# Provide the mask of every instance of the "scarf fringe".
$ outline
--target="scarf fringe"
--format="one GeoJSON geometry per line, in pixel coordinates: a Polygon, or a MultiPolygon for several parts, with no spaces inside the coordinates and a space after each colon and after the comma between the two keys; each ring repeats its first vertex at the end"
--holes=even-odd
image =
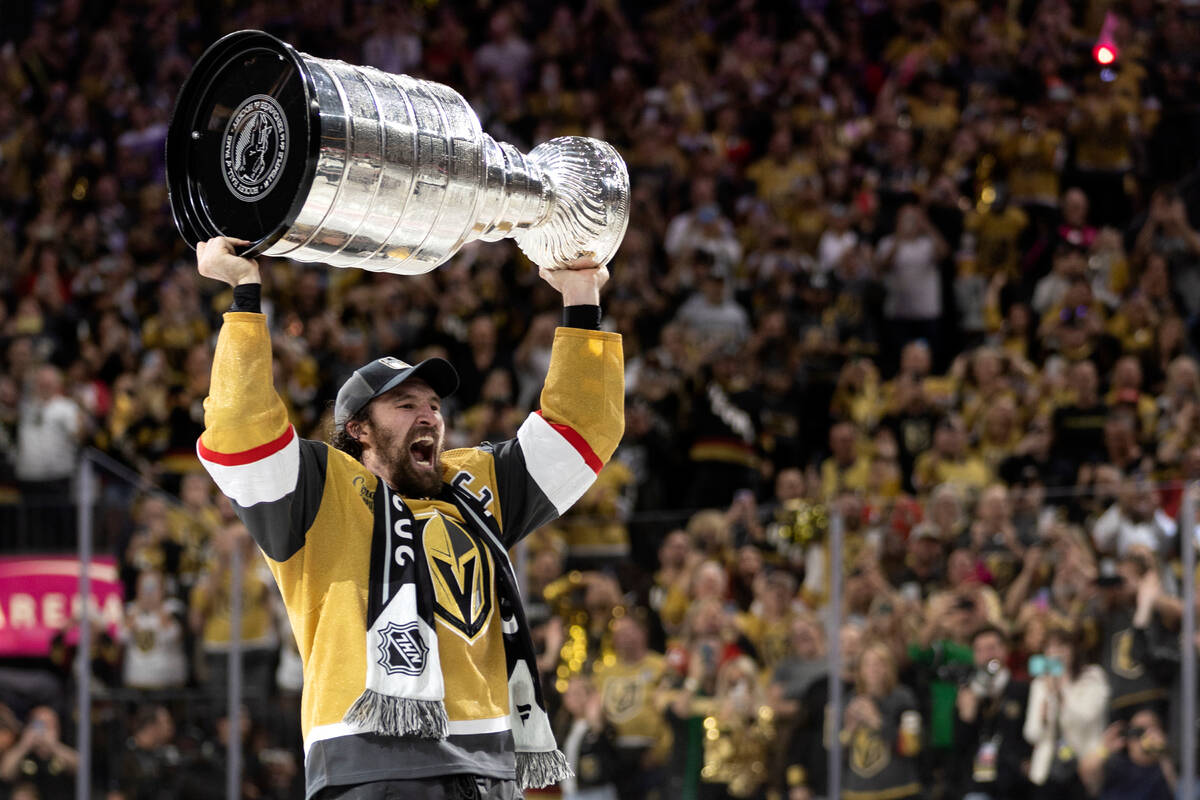
{"type": "Polygon", "coordinates": [[[413,736],[424,739],[445,739],[448,734],[448,720],[443,702],[434,700],[420,700],[386,695],[367,688],[343,716],[343,722],[382,734],[394,736],[413,736]]]}
{"type": "Polygon", "coordinates": [[[518,784],[522,790],[529,788],[541,788],[571,777],[575,775],[564,754],[560,750],[556,749],[551,751],[537,752],[516,752],[516,775],[518,784]]]}

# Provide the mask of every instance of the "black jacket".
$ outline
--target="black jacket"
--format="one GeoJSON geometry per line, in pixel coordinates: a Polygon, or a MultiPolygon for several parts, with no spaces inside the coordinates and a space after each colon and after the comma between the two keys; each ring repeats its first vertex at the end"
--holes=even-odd
{"type": "Polygon", "coordinates": [[[1030,758],[1031,750],[1023,735],[1029,692],[1029,683],[1010,679],[997,698],[981,698],[975,721],[966,724],[956,713],[955,741],[959,756],[954,760],[962,771],[958,781],[962,793],[975,791],[989,794],[996,800],[1026,800],[1030,788],[1021,765],[1030,758]],[[976,780],[975,763],[981,749],[994,739],[996,743],[996,772],[994,781],[981,782],[976,780]]]}

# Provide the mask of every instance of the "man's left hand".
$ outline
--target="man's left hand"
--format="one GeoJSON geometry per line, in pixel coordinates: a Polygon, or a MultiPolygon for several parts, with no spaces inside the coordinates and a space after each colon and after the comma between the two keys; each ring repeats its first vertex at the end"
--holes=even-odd
{"type": "Polygon", "coordinates": [[[541,278],[563,295],[563,306],[586,305],[599,305],[599,291],[609,279],[609,273],[606,266],[597,266],[592,259],[580,259],[563,268],[551,270],[540,268],[539,273],[541,278]]]}

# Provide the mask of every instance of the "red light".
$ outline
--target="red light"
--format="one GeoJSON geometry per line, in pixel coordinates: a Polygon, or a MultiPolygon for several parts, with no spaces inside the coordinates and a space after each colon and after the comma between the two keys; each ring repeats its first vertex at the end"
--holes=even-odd
{"type": "Polygon", "coordinates": [[[1097,44],[1093,50],[1093,57],[1096,62],[1104,67],[1113,64],[1117,58],[1117,51],[1116,47],[1110,44],[1097,44]]]}

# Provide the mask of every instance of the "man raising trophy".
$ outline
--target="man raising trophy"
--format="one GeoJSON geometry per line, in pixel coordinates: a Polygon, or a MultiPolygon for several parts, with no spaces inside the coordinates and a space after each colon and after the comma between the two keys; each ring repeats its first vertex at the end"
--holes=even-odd
{"type": "Polygon", "coordinates": [[[604,143],[560,141],[541,165],[489,140],[472,150],[468,120],[445,113],[457,95],[444,87],[299,55],[262,33],[227,36],[203,57],[181,94],[180,106],[172,123],[172,204],[183,235],[197,245],[199,273],[232,285],[234,298],[218,338],[198,455],[261,549],[282,593],[305,670],[301,717],[308,798],[511,798],[571,775],[550,729],[517,580],[507,553],[522,537],[566,511],[585,492],[619,443],[624,428],[621,336],[600,330],[599,296],[628,214],[628,186],[621,160],[599,167],[579,154],[605,154],[604,143]],[[464,241],[512,234],[539,266],[541,277],[563,296],[563,323],[556,333],[540,404],[509,441],[445,451],[441,401],[459,385],[455,367],[439,357],[409,364],[399,354],[376,359],[356,370],[336,394],[331,444],[299,438],[273,385],[271,346],[255,253],[280,253],[349,266],[420,272],[440,264],[464,241]],[[371,91],[377,99],[389,80],[415,98],[434,99],[461,135],[427,147],[433,161],[421,161],[422,136],[434,142],[445,130],[402,131],[419,163],[369,162],[347,132],[373,130],[377,145],[391,135],[314,101],[317,69],[336,76],[344,98],[359,73],[371,72],[371,91]],[[380,198],[389,173],[412,177],[401,200],[380,198]],[[373,173],[373,186],[343,184],[373,173]]]}

